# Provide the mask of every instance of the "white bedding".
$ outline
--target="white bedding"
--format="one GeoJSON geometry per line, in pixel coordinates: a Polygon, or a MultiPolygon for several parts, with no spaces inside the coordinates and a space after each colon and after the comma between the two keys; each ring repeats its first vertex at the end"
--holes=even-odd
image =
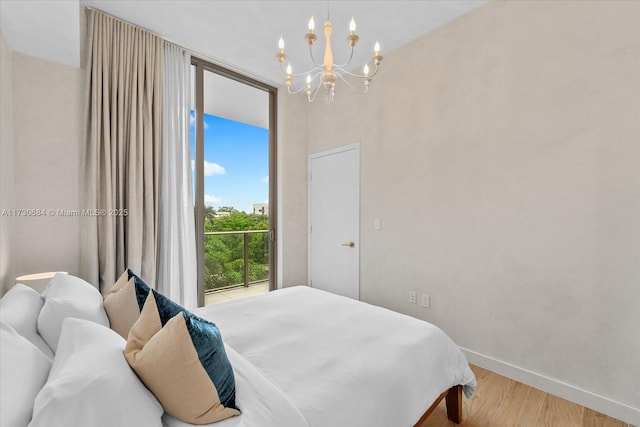
{"type": "MultiPolygon", "coordinates": [[[[228,346],[224,347],[233,368],[236,382],[236,402],[242,411],[242,415],[229,418],[209,425],[215,427],[308,427],[302,416],[297,409],[282,392],[260,373],[261,372],[241,355],[228,346]]],[[[172,416],[165,413],[162,418],[164,425],[168,427],[193,427],[193,424],[186,423],[172,416]]]]}
{"type": "MultiPolygon", "coordinates": [[[[431,404],[442,392],[455,385],[462,384],[467,398],[474,391],[476,382],[464,356],[450,338],[434,325],[381,308],[307,287],[299,286],[200,309],[195,313],[214,322],[220,327],[237,380],[237,401],[244,415],[216,423],[216,427],[358,427],[394,427],[413,426],[431,404]],[[259,401],[268,398],[268,407],[259,401]]],[[[185,426],[174,419],[164,417],[167,427],[185,426]]]]}

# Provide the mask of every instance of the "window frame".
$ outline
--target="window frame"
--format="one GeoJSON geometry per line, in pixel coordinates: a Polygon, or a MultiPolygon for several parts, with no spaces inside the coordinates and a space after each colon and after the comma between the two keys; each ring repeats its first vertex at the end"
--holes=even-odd
{"type": "Polygon", "coordinates": [[[277,88],[257,80],[193,55],[190,62],[195,68],[195,92],[194,96],[195,112],[195,198],[194,202],[196,209],[195,225],[196,243],[198,307],[204,306],[205,287],[204,278],[204,224],[204,130],[202,124],[204,120],[204,71],[212,72],[269,93],[269,239],[269,291],[277,288],[277,232],[276,227],[278,214],[277,205],[277,88]]]}

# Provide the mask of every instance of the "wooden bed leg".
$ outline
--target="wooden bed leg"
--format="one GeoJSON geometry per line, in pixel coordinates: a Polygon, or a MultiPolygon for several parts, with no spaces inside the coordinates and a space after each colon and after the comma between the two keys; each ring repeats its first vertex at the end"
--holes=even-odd
{"type": "Polygon", "coordinates": [[[460,424],[462,420],[462,385],[458,385],[451,388],[448,392],[445,398],[446,400],[447,415],[448,419],[457,424],[460,424]]]}
{"type": "Polygon", "coordinates": [[[462,385],[457,385],[442,393],[432,404],[413,427],[421,427],[423,423],[428,417],[438,406],[443,399],[446,399],[447,416],[449,420],[457,424],[460,424],[462,420],[462,385]]]}

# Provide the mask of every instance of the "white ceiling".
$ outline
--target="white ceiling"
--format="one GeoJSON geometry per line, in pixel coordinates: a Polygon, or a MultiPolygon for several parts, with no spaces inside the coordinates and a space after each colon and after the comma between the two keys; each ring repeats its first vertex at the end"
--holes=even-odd
{"type": "MultiPolygon", "coordinates": [[[[309,18],[314,15],[316,22],[316,32],[322,40],[322,24],[329,12],[333,26],[332,42],[335,62],[342,63],[347,59],[348,49],[346,38],[351,17],[355,19],[360,40],[356,48],[352,63],[356,69],[372,57],[374,42],[379,41],[383,55],[481,5],[486,0],[466,0],[352,1],[342,0],[320,1],[291,1],[122,0],[0,0],[0,29],[12,50],[72,66],[80,66],[80,19],[84,6],[95,8],[147,29],[208,59],[233,70],[275,86],[283,84],[284,78],[276,57],[278,38],[283,37],[288,58],[297,74],[311,67],[308,50],[304,38],[309,18]]],[[[316,57],[322,58],[322,43],[318,43],[316,57]]]]}
{"type": "Polygon", "coordinates": [[[32,1],[0,0],[0,28],[10,48],[15,51],[73,66],[78,66],[80,59],[80,46],[79,39],[80,17],[78,0],[40,1],[32,1]]]}
{"type": "Polygon", "coordinates": [[[269,96],[267,92],[222,76],[214,73],[204,73],[203,92],[204,90],[204,113],[236,121],[266,129],[269,129],[269,96]]]}

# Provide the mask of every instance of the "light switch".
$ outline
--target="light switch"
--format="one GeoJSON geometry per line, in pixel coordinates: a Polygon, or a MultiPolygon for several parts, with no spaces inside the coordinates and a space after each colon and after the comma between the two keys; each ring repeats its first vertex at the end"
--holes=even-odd
{"type": "Polygon", "coordinates": [[[374,222],[374,229],[379,230],[381,229],[381,220],[379,219],[375,219],[374,222]]]}

